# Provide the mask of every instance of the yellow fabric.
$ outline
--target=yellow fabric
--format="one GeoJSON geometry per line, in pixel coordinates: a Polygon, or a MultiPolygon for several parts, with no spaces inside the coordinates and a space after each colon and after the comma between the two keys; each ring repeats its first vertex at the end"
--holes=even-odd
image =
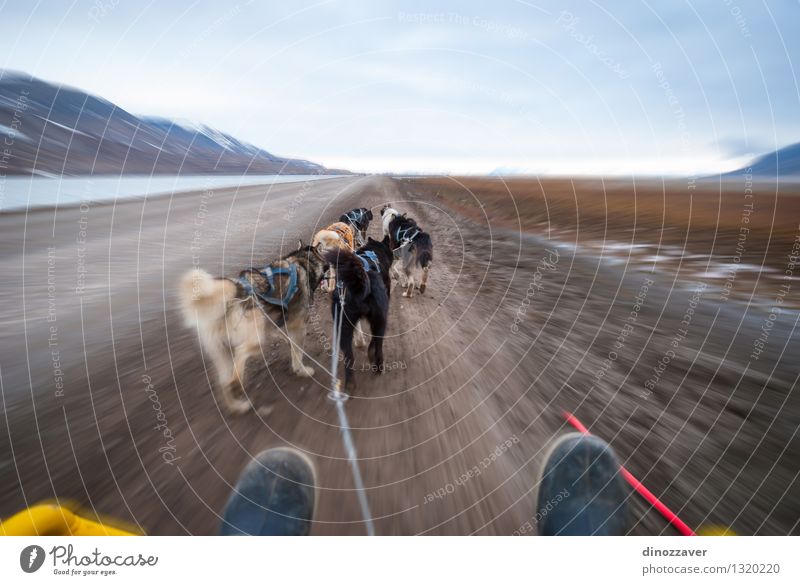
{"type": "Polygon", "coordinates": [[[719,525],[704,525],[697,530],[697,534],[700,536],[737,536],[737,533],[730,528],[725,526],[719,525]]]}
{"type": "MultiPolygon", "coordinates": [[[[54,504],[39,504],[23,510],[0,523],[0,535],[11,536],[134,536],[138,533],[111,526],[107,523],[102,523],[84,518],[74,513],[65,507],[54,504]]],[[[120,525],[118,521],[111,522],[120,525]]]]}

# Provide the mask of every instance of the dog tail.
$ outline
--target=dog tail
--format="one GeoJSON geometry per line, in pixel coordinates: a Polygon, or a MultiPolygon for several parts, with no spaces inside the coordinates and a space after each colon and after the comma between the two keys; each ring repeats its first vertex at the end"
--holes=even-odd
{"type": "Polygon", "coordinates": [[[345,249],[335,249],[327,252],[325,256],[326,260],[336,272],[338,282],[343,282],[346,292],[360,300],[364,298],[369,294],[371,289],[369,277],[361,261],[357,258],[355,254],[345,249]]]}
{"type": "Polygon", "coordinates": [[[417,261],[420,267],[427,268],[433,259],[433,248],[432,241],[429,234],[422,232],[414,239],[414,244],[417,249],[417,261]]]}
{"type": "Polygon", "coordinates": [[[185,323],[188,327],[196,327],[208,323],[224,319],[227,309],[228,302],[235,298],[237,293],[236,284],[227,278],[215,278],[205,271],[200,269],[194,269],[184,275],[181,280],[179,292],[180,303],[185,323]]]}

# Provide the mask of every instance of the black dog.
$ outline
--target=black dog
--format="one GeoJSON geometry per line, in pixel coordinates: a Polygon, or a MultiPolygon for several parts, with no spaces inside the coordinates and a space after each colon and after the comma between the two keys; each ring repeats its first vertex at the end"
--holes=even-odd
{"type": "Polygon", "coordinates": [[[349,224],[353,228],[356,235],[359,246],[364,245],[368,227],[373,218],[373,214],[371,210],[367,208],[357,208],[349,211],[341,216],[340,215],[339,221],[349,224]]]}
{"type": "Polygon", "coordinates": [[[394,255],[398,258],[401,272],[406,276],[406,289],[403,293],[403,297],[412,297],[415,285],[415,279],[419,269],[423,270],[419,285],[420,295],[426,291],[429,272],[433,258],[433,247],[430,235],[422,230],[415,220],[403,214],[394,217],[389,224],[389,234],[394,255]]]}
{"type": "Polygon", "coordinates": [[[344,299],[344,311],[341,326],[340,348],[344,356],[345,378],[345,389],[349,391],[355,390],[356,386],[353,375],[354,363],[353,341],[355,332],[360,330],[358,324],[361,319],[366,319],[370,325],[372,338],[369,344],[368,354],[376,373],[382,373],[384,360],[383,353],[383,341],[386,330],[389,305],[390,283],[388,271],[392,263],[392,251],[389,244],[390,239],[386,236],[382,242],[369,238],[366,244],[354,253],[343,249],[331,250],[326,255],[326,259],[335,270],[337,277],[337,284],[332,301],[332,312],[335,325],[339,314],[341,294],[344,299]]]}

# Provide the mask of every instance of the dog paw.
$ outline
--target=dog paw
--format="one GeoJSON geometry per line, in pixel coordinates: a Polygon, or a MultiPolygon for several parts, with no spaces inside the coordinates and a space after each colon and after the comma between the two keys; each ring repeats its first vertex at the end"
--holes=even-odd
{"type": "Polygon", "coordinates": [[[257,412],[260,416],[265,417],[269,416],[272,412],[273,412],[274,408],[273,406],[262,406],[257,409],[257,412]]]}
{"type": "Polygon", "coordinates": [[[368,342],[366,336],[358,336],[354,341],[354,346],[357,348],[363,348],[367,346],[368,342]]]}
{"type": "Polygon", "coordinates": [[[425,284],[421,284],[419,287],[419,290],[420,294],[424,294],[426,289],[426,285],[425,284]]]}
{"type": "Polygon", "coordinates": [[[301,368],[295,370],[295,374],[300,377],[312,377],[315,373],[314,369],[308,366],[301,366],[301,368]]]}
{"type": "Polygon", "coordinates": [[[228,403],[227,406],[230,415],[238,415],[243,414],[247,412],[251,409],[251,405],[249,401],[241,400],[236,401],[228,403]]]}

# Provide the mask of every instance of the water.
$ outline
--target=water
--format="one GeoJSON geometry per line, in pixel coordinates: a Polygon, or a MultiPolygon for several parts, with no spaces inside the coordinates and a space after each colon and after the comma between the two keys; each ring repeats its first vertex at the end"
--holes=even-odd
{"type": "Polygon", "coordinates": [[[49,178],[39,177],[0,177],[0,212],[25,209],[79,204],[81,201],[98,202],[207,189],[255,185],[264,185],[336,178],[336,175],[229,175],[220,176],[196,175],[191,176],[155,175],[151,176],[78,177],[49,178]]]}

